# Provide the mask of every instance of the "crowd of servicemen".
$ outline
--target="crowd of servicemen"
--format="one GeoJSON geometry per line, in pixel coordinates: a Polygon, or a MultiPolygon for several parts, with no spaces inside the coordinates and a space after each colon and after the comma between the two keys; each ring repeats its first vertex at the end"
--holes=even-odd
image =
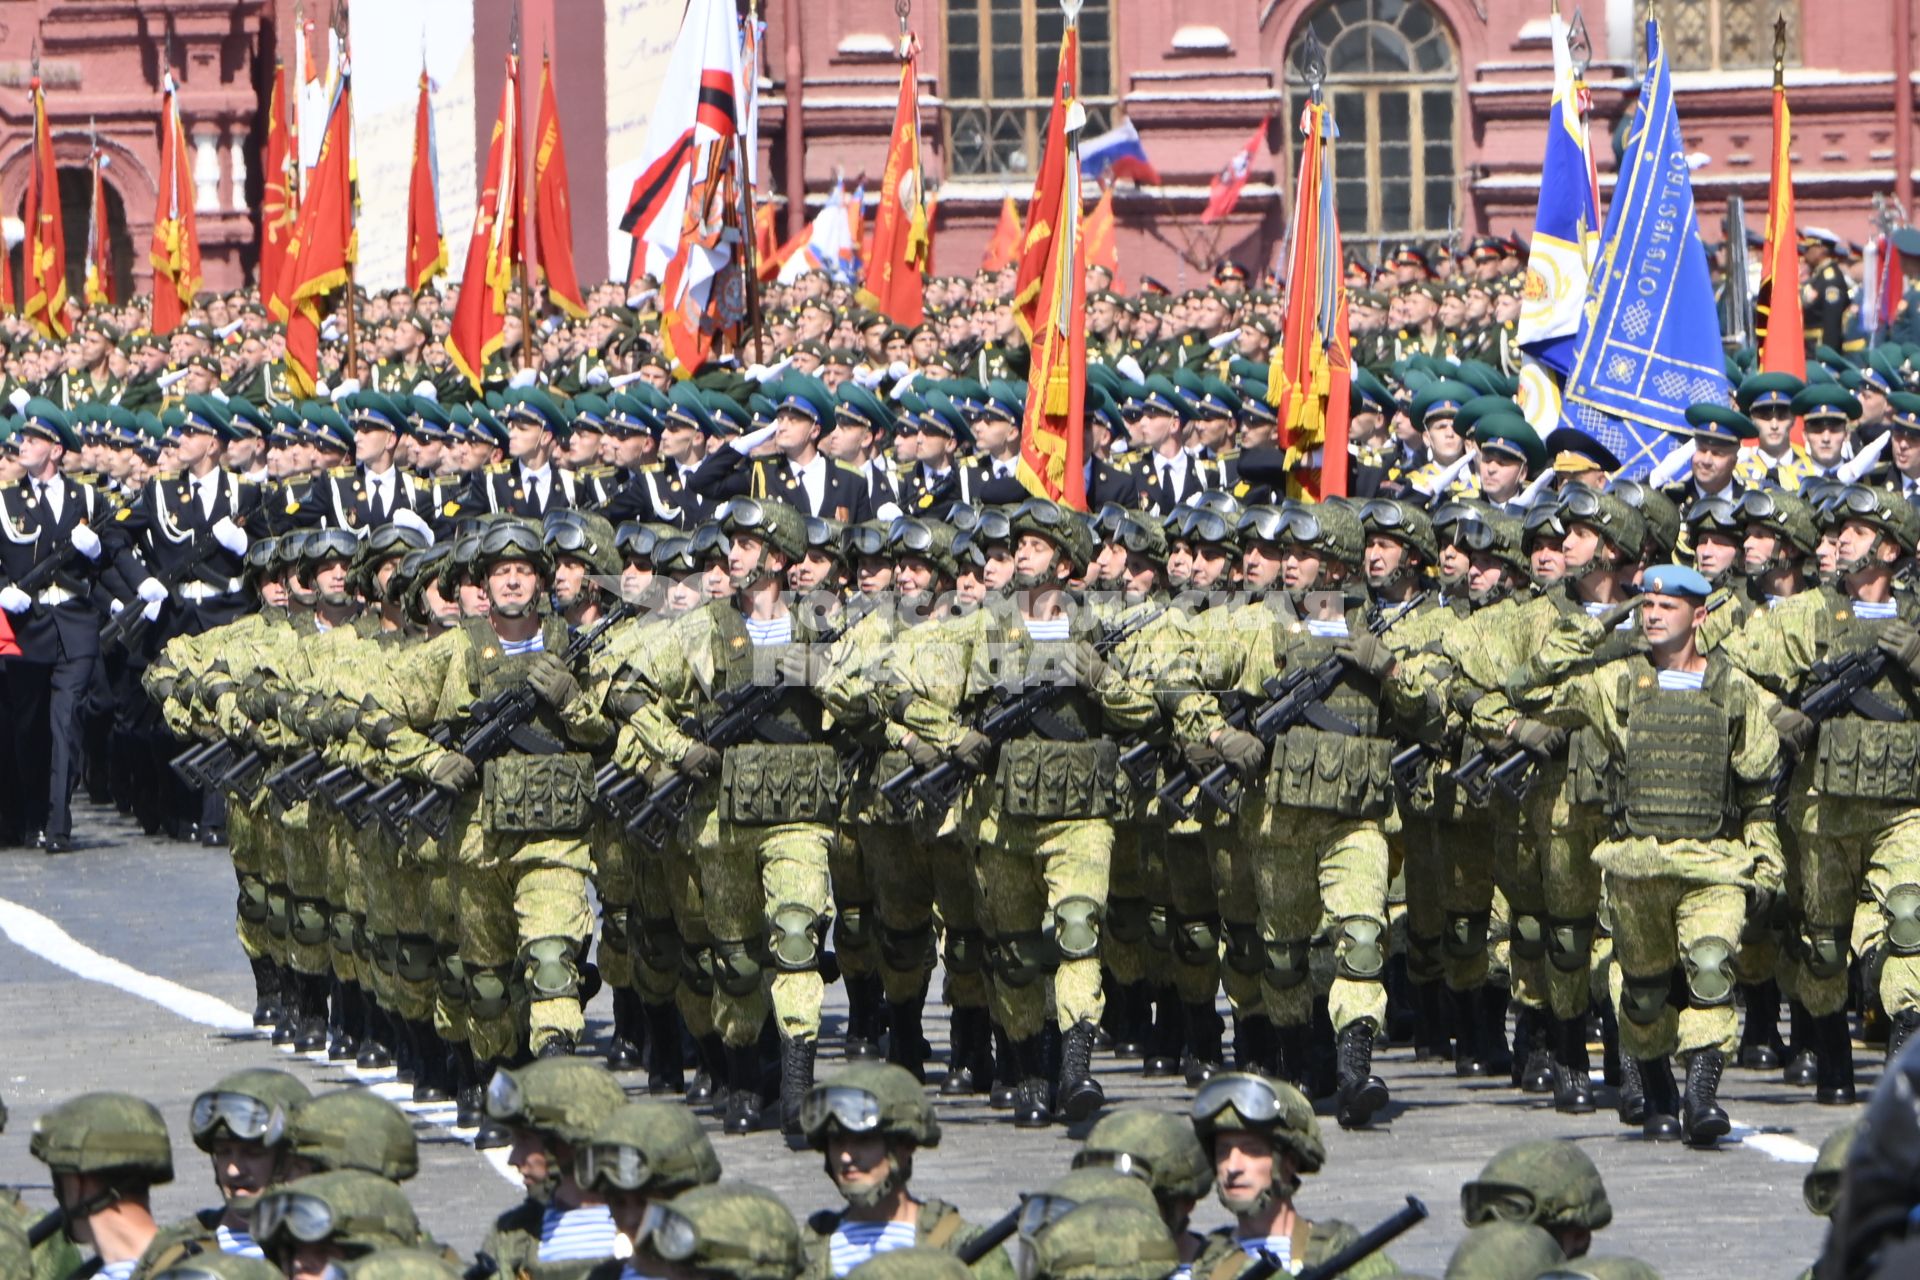
{"type": "Polygon", "coordinates": [[[328,399],[282,399],[271,331],[230,299],[160,345],[87,320],[58,371],[18,388],[0,454],[0,604],[15,636],[6,837],[66,850],[79,784],[163,830],[231,848],[239,934],[276,1039],[402,1072],[498,1142],[483,1101],[499,1070],[581,1049],[586,1000],[611,989],[610,1063],[718,1111],[730,1133],[772,1122],[799,1136],[829,979],[849,994],[841,1052],[927,1075],[926,1004],[936,975],[950,1018],[943,1092],[986,1095],[1028,1127],[1097,1113],[1096,1051],[1199,1085],[1231,1064],[1295,1082],[1358,1127],[1388,1102],[1370,1059],[1380,1037],[1591,1111],[1590,1044],[1626,1122],[1707,1145],[1729,1131],[1716,1091],[1731,1062],[1853,1101],[1852,1026],[1897,1050],[1920,1020],[1920,870],[1914,866],[1919,648],[1906,576],[1919,539],[1920,409],[1908,347],[1815,348],[1807,384],[1730,357],[1737,404],[1695,406],[1691,477],[1660,490],[1628,480],[1598,441],[1564,428],[1541,442],[1517,414],[1510,345],[1518,245],[1483,240],[1435,283],[1428,248],[1391,255],[1391,298],[1357,294],[1350,500],[1298,503],[1264,380],[1282,299],[1229,262],[1206,290],[1091,299],[1085,516],[1028,497],[1015,472],[1026,390],[999,280],[932,282],[934,320],[911,332],[840,305],[845,291],[811,276],[779,294],[764,347],[678,382],[652,348],[645,311],[615,303],[494,356],[480,398],[436,370],[434,307],[385,298],[373,348],[328,399]],[[1469,356],[1439,304],[1485,292],[1506,299],[1469,356]],[[1817,721],[1799,708],[1844,658],[1874,675],[1817,721]],[[477,760],[458,748],[503,703],[519,717],[477,760]],[[216,742],[238,766],[213,778],[176,766],[216,742]],[[755,714],[745,737],[708,740],[737,706],[755,714]]]}

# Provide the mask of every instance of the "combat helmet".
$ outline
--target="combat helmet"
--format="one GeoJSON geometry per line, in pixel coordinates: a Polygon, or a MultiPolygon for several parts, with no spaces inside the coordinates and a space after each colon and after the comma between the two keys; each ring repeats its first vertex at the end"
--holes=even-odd
{"type": "Polygon", "coordinates": [[[694,1187],[719,1181],[721,1164],[708,1137],[689,1108],[675,1103],[644,1100],[625,1103],[612,1110],[587,1142],[575,1146],[574,1169],[576,1182],[587,1190],[641,1192],[665,1198],[694,1187]]]}
{"type": "Polygon", "coordinates": [[[1821,1144],[1814,1164],[1803,1180],[1803,1197],[1809,1211],[1817,1216],[1832,1217],[1839,1203],[1849,1151],[1860,1127],[1860,1121],[1856,1120],[1831,1133],[1821,1144]]]}
{"type": "Polygon", "coordinates": [[[903,516],[893,521],[887,530],[886,545],[896,560],[907,557],[917,557],[925,560],[940,574],[950,580],[958,577],[958,566],[954,550],[957,531],[949,524],[928,518],[903,516]]]}
{"type": "Polygon", "coordinates": [[[528,562],[543,579],[551,579],[552,558],[545,541],[543,528],[532,521],[510,516],[494,520],[481,533],[471,556],[471,570],[476,577],[484,579],[494,566],[510,560],[519,560],[528,562]]]}
{"type": "Polygon", "coordinates": [[[410,1121],[397,1107],[366,1088],[349,1088],[322,1094],[291,1109],[278,1124],[284,1155],[305,1161],[317,1172],[356,1170],[371,1173],[397,1183],[411,1179],[418,1172],[418,1142],[410,1121]]]}
{"type": "Polygon", "coordinates": [[[1095,551],[1092,534],[1078,512],[1044,498],[1033,498],[1019,504],[1009,515],[1010,532],[1014,539],[1027,535],[1038,537],[1050,543],[1067,558],[1073,578],[1084,575],[1095,551]]]}
{"type": "Polygon", "coordinates": [[[1474,1179],[1464,1184],[1461,1191],[1462,1217],[1470,1228],[1494,1221],[1535,1223],[1549,1229],[1570,1226],[1596,1231],[1610,1224],[1613,1214],[1599,1171],[1587,1154],[1572,1142],[1562,1139],[1541,1139],[1512,1144],[1496,1153],[1474,1179]]]}
{"type": "MultiPolygon", "coordinates": [[[[1390,537],[1402,544],[1426,565],[1436,564],[1438,557],[1438,543],[1431,518],[1421,506],[1413,502],[1392,498],[1376,498],[1366,502],[1360,509],[1364,534],[1390,537]]],[[[1383,581],[1369,584],[1376,590],[1391,586],[1417,570],[1417,566],[1404,562],[1395,573],[1383,581]]]]}
{"type": "Polygon", "coordinates": [[[151,1186],[167,1183],[173,1179],[171,1148],[164,1120],[152,1105],[127,1093],[94,1092],[70,1099],[36,1119],[30,1141],[30,1154],[56,1172],[132,1178],[151,1186]]]}
{"type": "Polygon", "coordinates": [[[746,533],[762,539],[769,547],[782,554],[790,565],[804,557],[808,546],[805,517],[796,507],[772,499],[736,498],[725,503],[716,514],[719,527],[728,535],[746,533]]]}
{"type": "MultiPolygon", "coordinates": [[[[1291,1154],[1295,1171],[1303,1175],[1317,1172],[1325,1162],[1325,1149],[1310,1102],[1294,1086],[1253,1073],[1233,1072],[1216,1074],[1197,1091],[1189,1115],[1204,1149],[1212,1149],[1215,1136],[1224,1132],[1251,1132],[1264,1137],[1278,1149],[1291,1154]]],[[[1250,1199],[1215,1189],[1223,1204],[1236,1215],[1264,1210],[1279,1194],[1291,1195],[1298,1182],[1283,1170],[1283,1162],[1275,1160],[1272,1183],[1250,1199]]]]}
{"type": "Polygon", "coordinates": [[[1532,1223],[1495,1220],[1469,1231],[1453,1252],[1445,1272],[1445,1280],[1506,1280],[1510,1277],[1531,1276],[1564,1260],[1565,1253],[1554,1237],[1542,1227],[1532,1223]]]}
{"type": "Polygon", "coordinates": [[[209,1153],[216,1142],[226,1139],[275,1145],[274,1113],[290,1111],[313,1096],[304,1083],[288,1073],[274,1069],[250,1068],[228,1074],[194,1099],[189,1112],[190,1135],[198,1149],[209,1153]]]}
{"type": "Polygon", "coordinates": [[[1163,1205],[1172,1200],[1198,1200],[1212,1189],[1214,1178],[1212,1162],[1196,1134],[1193,1121],[1174,1112],[1139,1106],[1121,1108],[1103,1116],[1093,1125],[1073,1163],[1075,1168],[1106,1168],[1140,1177],[1147,1182],[1163,1205]]]}
{"type": "Polygon", "coordinates": [[[1279,544],[1293,544],[1305,547],[1324,558],[1350,566],[1360,563],[1364,546],[1363,524],[1357,509],[1343,500],[1332,499],[1310,505],[1289,500],[1279,506],[1256,506],[1247,508],[1241,519],[1239,529],[1243,541],[1259,540],[1279,544]]]}
{"type": "Polygon", "coordinates": [[[914,1246],[877,1253],[848,1273],[847,1280],[973,1280],[974,1272],[955,1255],[944,1249],[925,1246],[914,1246]]]}
{"type": "Polygon", "coordinates": [[[843,1183],[830,1156],[825,1171],[848,1201],[857,1208],[869,1208],[905,1184],[911,1176],[911,1153],[915,1148],[939,1146],[940,1128],[921,1086],[905,1068],[895,1063],[877,1062],[852,1065],[813,1085],[801,1103],[799,1117],[802,1131],[810,1147],[826,1153],[829,1135],[836,1129],[849,1135],[876,1134],[886,1139],[887,1176],[875,1183],[855,1186],[843,1183]]]}
{"type": "Polygon", "coordinates": [[[1651,1265],[1634,1258],[1622,1256],[1589,1256],[1574,1260],[1569,1260],[1537,1273],[1533,1280],[1660,1280],[1659,1272],[1651,1265]]]}
{"type": "Polygon", "coordinates": [[[1757,576],[1816,554],[1820,536],[1812,508],[1798,496],[1780,489],[1750,489],[1740,496],[1738,508],[1748,527],[1759,526],[1774,535],[1780,544],[1768,562],[1760,566],[1746,565],[1747,573],[1757,576]]]}
{"type": "Polygon", "coordinates": [[[1036,1275],[1051,1280],[1162,1280],[1180,1264],[1179,1251],[1160,1216],[1126,1200],[1107,1198],[1084,1202],[1051,1226],[1037,1244],[1036,1275]]]}
{"type": "MultiPolygon", "coordinates": [[[[217,1250],[205,1249],[152,1273],[151,1280],[281,1280],[283,1274],[277,1267],[261,1258],[223,1253],[217,1250]]],[[[0,1275],[13,1275],[0,1265],[0,1275]]]]}
{"type": "MultiPolygon", "coordinates": [[[[625,1103],[625,1093],[609,1071],[598,1062],[579,1057],[561,1056],[538,1059],[522,1068],[496,1068],[484,1095],[486,1118],[503,1125],[532,1130],[575,1149],[590,1142],[611,1113],[625,1103]]],[[[532,1190],[534,1200],[544,1203],[558,1186],[563,1172],[558,1162],[549,1162],[549,1173],[542,1185],[532,1190]]]]}
{"type": "Polygon", "coordinates": [[[1565,524],[1584,524],[1595,530],[1615,554],[1610,562],[1596,559],[1594,567],[1610,569],[1620,564],[1640,560],[1645,553],[1648,530],[1647,520],[1640,508],[1632,505],[1615,492],[1595,490],[1585,485],[1575,484],[1563,489],[1559,502],[1565,524]]]}
{"type": "Polygon", "coordinates": [[[611,523],[597,513],[567,508],[548,511],[542,521],[543,541],[554,558],[565,556],[582,561],[593,575],[616,578],[621,571],[622,561],[615,530],[611,523]]]}
{"type": "Polygon", "coordinates": [[[636,1251],[645,1250],[666,1261],[740,1280],[792,1280],[802,1265],[800,1232],[791,1212],[771,1191],[745,1182],[725,1181],[690,1189],[671,1200],[649,1204],[633,1239],[636,1251]]]}
{"type": "Polygon", "coordinates": [[[346,1280],[460,1280],[462,1273],[442,1251],[426,1247],[382,1248],[341,1268],[346,1280]]]}
{"type": "Polygon", "coordinates": [[[270,1259],[282,1257],[302,1244],[328,1243],[353,1258],[388,1247],[409,1247],[421,1244],[422,1236],[416,1215],[401,1188],[384,1178],[360,1170],[345,1170],[302,1177],[267,1192],[256,1202],[251,1219],[251,1234],[270,1259]]]}
{"type": "MultiPolygon", "coordinates": [[[[1855,521],[1869,525],[1894,542],[1904,556],[1913,554],[1920,539],[1920,513],[1896,492],[1852,483],[1842,488],[1833,498],[1835,513],[1841,523],[1855,521]]],[[[1859,567],[1842,564],[1841,571],[1843,575],[1859,567]]]]}

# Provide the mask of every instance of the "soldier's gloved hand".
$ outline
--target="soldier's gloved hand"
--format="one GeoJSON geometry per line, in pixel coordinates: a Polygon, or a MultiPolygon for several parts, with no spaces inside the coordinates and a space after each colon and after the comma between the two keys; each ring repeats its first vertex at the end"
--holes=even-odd
{"type": "Polygon", "coordinates": [[[1068,679],[1081,687],[1091,689],[1097,686],[1105,675],[1108,665],[1091,642],[1081,641],[1073,644],[1067,649],[1061,663],[1061,669],[1068,679]]]}
{"type": "Polygon", "coordinates": [[[711,777],[718,772],[721,764],[721,752],[703,742],[693,742],[675,766],[678,772],[688,777],[703,780],[711,777]]]}
{"type": "Polygon", "coordinates": [[[925,771],[934,768],[945,759],[945,754],[933,745],[917,735],[913,735],[903,740],[902,748],[915,768],[925,771]]]}
{"type": "Polygon", "coordinates": [[[345,738],[360,721],[360,708],[355,704],[334,699],[329,699],[309,712],[309,726],[315,742],[337,741],[345,738]]]}
{"type": "Polygon", "coordinates": [[[1533,719],[1522,718],[1509,729],[1509,738],[1516,745],[1536,755],[1547,757],[1555,756],[1567,738],[1564,730],[1533,719]]]}
{"type": "Polygon", "coordinates": [[[101,553],[101,541],[98,535],[84,523],[75,526],[70,536],[73,548],[89,560],[97,560],[101,553]]]}
{"type": "Polygon", "coordinates": [[[963,734],[951,752],[953,760],[976,773],[985,773],[994,745],[986,736],[970,728],[963,734]]]}
{"type": "Polygon", "coordinates": [[[256,722],[268,718],[272,712],[271,694],[263,684],[253,681],[241,684],[235,695],[236,705],[243,716],[256,722]]]}
{"type": "Polygon", "coordinates": [[[477,767],[470,758],[457,752],[448,751],[436,760],[428,769],[425,779],[434,787],[458,793],[467,790],[473,786],[478,776],[477,767]]]}
{"type": "Polygon", "coordinates": [[[777,669],[781,682],[790,686],[808,688],[818,685],[825,677],[829,665],[826,654],[817,646],[802,642],[788,645],[778,658],[777,669]]]}
{"type": "Polygon", "coordinates": [[[33,601],[27,593],[15,585],[9,584],[0,588],[0,609],[10,614],[26,613],[32,606],[33,601]]]}
{"type": "Polygon", "coordinates": [[[1243,780],[1257,775],[1266,762],[1266,745],[1255,735],[1245,730],[1228,727],[1213,737],[1211,745],[1225,763],[1243,780]]]}
{"type": "Polygon", "coordinates": [[[1182,754],[1186,764],[1193,773],[1203,777],[1210,773],[1225,762],[1218,749],[1208,742],[1187,742],[1182,749],[1182,754]]]}
{"type": "Polygon", "coordinates": [[[1798,756],[1804,756],[1814,743],[1818,728],[1815,722],[1797,709],[1782,704],[1775,709],[1771,718],[1771,722],[1782,741],[1798,756]]]}
{"type": "Polygon", "coordinates": [[[1376,679],[1384,679],[1390,675],[1397,663],[1397,657],[1389,645],[1379,637],[1370,633],[1362,632],[1343,642],[1336,650],[1341,658],[1356,669],[1376,679]]]}
{"type": "Polygon", "coordinates": [[[1920,632],[1904,620],[1896,618],[1886,622],[1877,639],[1877,647],[1897,662],[1910,673],[1920,673],[1920,632]]]}
{"type": "Polygon", "coordinates": [[[541,699],[556,710],[564,710],[581,692],[578,682],[557,654],[542,651],[532,658],[527,669],[527,681],[541,699]]]}

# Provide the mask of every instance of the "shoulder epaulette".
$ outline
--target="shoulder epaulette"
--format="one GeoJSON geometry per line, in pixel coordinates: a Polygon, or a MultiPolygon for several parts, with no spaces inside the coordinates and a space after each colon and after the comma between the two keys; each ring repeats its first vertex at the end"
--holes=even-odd
{"type": "Polygon", "coordinates": [[[329,474],[335,477],[342,478],[350,478],[354,475],[356,470],[354,466],[349,464],[336,467],[329,469],[329,474]]]}
{"type": "Polygon", "coordinates": [[[501,475],[507,473],[513,465],[510,459],[497,462],[486,464],[485,470],[487,474],[501,475]]]}

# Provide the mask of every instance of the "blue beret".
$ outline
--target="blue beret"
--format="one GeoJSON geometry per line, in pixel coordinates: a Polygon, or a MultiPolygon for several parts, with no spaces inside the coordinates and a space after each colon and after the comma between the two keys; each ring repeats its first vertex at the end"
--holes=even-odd
{"type": "Polygon", "coordinates": [[[1645,570],[1640,587],[1643,593],[1683,596],[1705,600],[1711,593],[1711,587],[1706,578],[1693,568],[1677,564],[1666,564],[1645,570]]]}

